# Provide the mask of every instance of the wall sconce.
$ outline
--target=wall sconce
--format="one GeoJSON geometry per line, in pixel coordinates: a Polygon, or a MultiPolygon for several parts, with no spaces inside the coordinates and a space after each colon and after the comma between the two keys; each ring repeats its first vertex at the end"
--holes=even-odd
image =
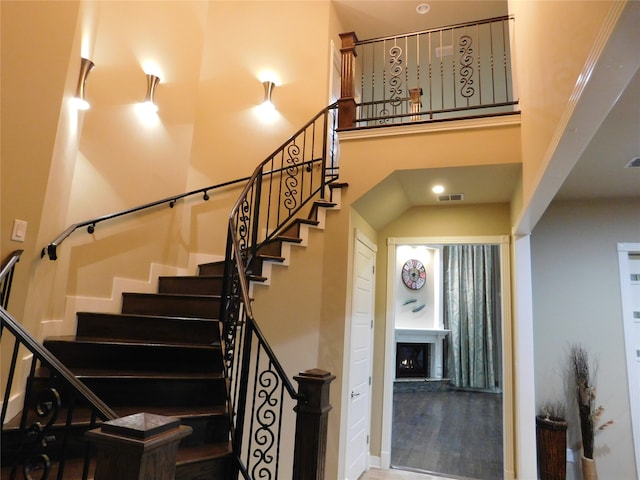
{"type": "Polygon", "coordinates": [[[263,106],[269,108],[275,109],[275,107],[272,102],[272,94],[273,90],[275,87],[275,83],[272,81],[264,81],[263,84],[265,93],[265,97],[263,102],[263,106]]]}
{"type": "Polygon", "coordinates": [[[90,104],[85,97],[85,85],[88,75],[95,65],[92,61],[88,59],[83,57],[81,60],[81,65],[79,77],[76,91],[75,100],[76,107],[80,110],[86,110],[90,108],[90,104]]]}
{"type": "Polygon", "coordinates": [[[256,107],[256,111],[258,116],[262,122],[267,123],[271,123],[275,121],[279,116],[279,114],[272,102],[272,92],[275,87],[275,83],[269,80],[262,82],[264,87],[264,99],[262,103],[256,107]]]}
{"type": "Polygon", "coordinates": [[[142,103],[145,105],[145,109],[150,112],[157,113],[158,109],[154,99],[155,94],[155,90],[160,80],[158,76],[151,74],[147,74],[147,90],[144,102],[142,103]]]}

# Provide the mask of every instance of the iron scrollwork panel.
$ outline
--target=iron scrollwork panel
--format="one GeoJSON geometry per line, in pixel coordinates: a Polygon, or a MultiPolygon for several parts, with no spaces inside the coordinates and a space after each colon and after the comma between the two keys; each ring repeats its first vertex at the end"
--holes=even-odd
{"type": "Polygon", "coordinates": [[[459,75],[460,73],[460,78],[459,82],[461,85],[460,94],[468,100],[470,98],[475,94],[475,90],[473,77],[474,73],[473,63],[474,59],[473,41],[471,37],[467,35],[463,35],[459,40],[460,66],[459,75]]]}
{"type": "Polygon", "coordinates": [[[258,374],[254,396],[255,412],[254,416],[251,442],[254,447],[251,452],[253,460],[251,470],[254,478],[269,479],[277,479],[278,449],[278,432],[280,419],[282,412],[282,383],[277,373],[273,369],[269,361],[269,367],[258,374]]]}
{"type": "MultiPolygon", "coordinates": [[[[59,434],[53,431],[53,427],[61,411],[62,403],[59,387],[55,385],[55,377],[51,377],[48,385],[41,389],[34,388],[34,379],[29,379],[30,385],[28,396],[25,402],[25,418],[23,419],[24,427],[20,429],[19,444],[15,447],[14,460],[11,470],[11,478],[23,478],[27,480],[47,480],[51,471],[52,458],[59,457],[61,452],[53,452],[60,447],[59,434]],[[23,477],[16,477],[19,471],[23,477]]],[[[11,445],[6,446],[2,448],[12,449],[11,445]]]]}
{"type": "MultiPolygon", "coordinates": [[[[386,117],[392,114],[387,105],[387,104],[391,105],[394,109],[400,106],[403,100],[403,96],[404,92],[403,87],[403,80],[402,76],[405,69],[403,57],[403,50],[399,45],[394,45],[389,50],[388,70],[389,76],[389,91],[390,97],[387,103],[385,102],[379,116],[386,117]]],[[[389,123],[389,118],[379,120],[382,123],[389,123]]]]}
{"type": "Polygon", "coordinates": [[[300,147],[294,142],[287,146],[286,150],[285,169],[284,181],[285,189],[283,203],[284,208],[287,210],[289,215],[296,209],[299,203],[298,197],[299,193],[300,175],[302,174],[302,170],[300,167],[302,160],[300,156],[301,152],[300,147]]]}

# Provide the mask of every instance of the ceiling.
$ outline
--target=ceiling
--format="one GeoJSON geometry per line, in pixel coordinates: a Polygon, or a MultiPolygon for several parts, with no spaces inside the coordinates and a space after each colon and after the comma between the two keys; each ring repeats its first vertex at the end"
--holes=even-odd
{"type": "MultiPolygon", "coordinates": [[[[557,193],[556,198],[563,200],[632,197],[640,197],[640,168],[624,168],[633,157],[640,157],[640,72],[637,72],[626,90],[611,110],[557,193]]],[[[447,185],[447,193],[465,193],[464,203],[509,202],[520,173],[516,165],[466,168],[430,169],[409,172],[401,171],[394,173],[357,202],[356,207],[365,218],[374,220],[377,229],[411,206],[438,204],[434,195],[430,195],[427,189],[415,189],[416,184],[432,184],[436,181],[447,185]],[[491,182],[477,181],[482,177],[493,178],[491,182]],[[487,191],[485,185],[491,185],[491,191],[487,191]]],[[[360,40],[427,29],[485,18],[507,15],[507,1],[407,0],[333,0],[345,31],[355,31],[360,40]],[[430,7],[427,14],[419,15],[415,8],[422,3],[428,3],[430,7]]]]}
{"type": "Polygon", "coordinates": [[[360,40],[370,39],[452,25],[482,19],[502,16],[508,13],[506,0],[488,0],[484,1],[474,0],[332,0],[345,31],[354,31],[360,40]],[[417,14],[416,7],[421,4],[429,4],[429,11],[425,14],[417,14]]]}

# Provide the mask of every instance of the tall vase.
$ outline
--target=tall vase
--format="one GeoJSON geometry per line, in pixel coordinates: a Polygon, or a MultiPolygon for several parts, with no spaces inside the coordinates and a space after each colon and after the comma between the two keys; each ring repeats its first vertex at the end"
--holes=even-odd
{"type": "Polygon", "coordinates": [[[597,480],[597,476],[596,465],[594,459],[592,459],[582,456],[581,461],[583,476],[583,480],[597,480]]]}

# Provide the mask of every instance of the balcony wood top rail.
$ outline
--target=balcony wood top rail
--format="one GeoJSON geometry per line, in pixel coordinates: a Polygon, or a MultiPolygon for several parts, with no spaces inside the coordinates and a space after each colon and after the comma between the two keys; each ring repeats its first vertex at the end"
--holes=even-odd
{"type": "MultiPolygon", "coordinates": [[[[437,32],[444,30],[456,29],[465,27],[485,24],[507,20],[514,20],[514,15],[505,15],[476,21],[472,21],[449,25],[442,27],[437,27],[430,29],[416,31],[400,34],[380,37],[363,40],[359,40],[355,39],[355,44],[359,45],[381,41],[407,37],[412,36],[437,32]]],[[[353,33],[351,31],[347,34],[353,33]]]]}

